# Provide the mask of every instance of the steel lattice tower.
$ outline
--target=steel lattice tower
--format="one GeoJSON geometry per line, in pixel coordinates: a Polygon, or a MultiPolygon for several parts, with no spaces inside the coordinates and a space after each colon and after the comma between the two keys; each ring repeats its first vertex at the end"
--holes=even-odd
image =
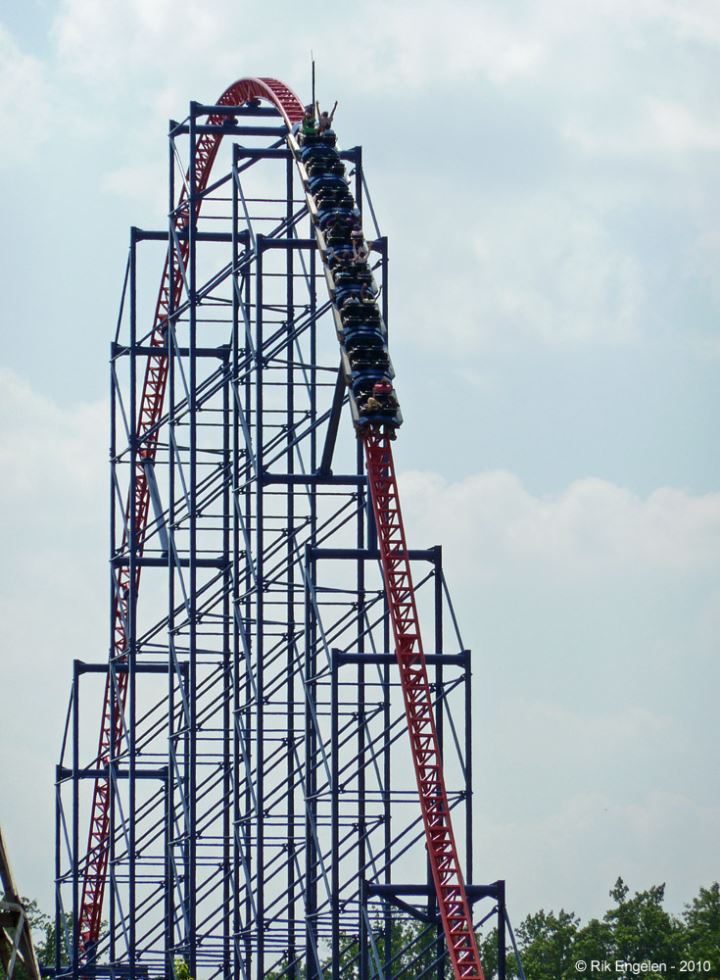
{"type": "MultiPolygon", "coordinates": [[[[169,125],[169,229],[156,232],[133,228],[116,335],[111,347],[111,524],[110,657],[106,663],[75,663],[68,721],[57,776],[56,877],[58,943],[55,976],[172,977],[179,957],[196,978],[443,977],[447,954],[425,842],[362,442],[354,439],[322,262],[282,116],[235,87],[215,107],[192,103],[186,121],[169,125]],[[410,915],[424,923],[400,961],[388,938],[397,920],[410,915]],[[105,684],[106,733],[96,750],[98,683],[105,684]],[[163,397],[140,426],[149,391],[163,383],[163,397]],[[154,320],[148,315],[164,258],[165,272],[154,320]]],[[[425,626],[435,722],[469,899],[494,898],[499,928],[500,970],[504,973],[504,884],[473,886],[471,658],[460,637],[437,546],[408,552],[415,578],[415,599],[425,626]]],[[[388,323],[388,248],[368,196],[359,146],[342,152],[367,232],[384,321],[388,323]]]]}

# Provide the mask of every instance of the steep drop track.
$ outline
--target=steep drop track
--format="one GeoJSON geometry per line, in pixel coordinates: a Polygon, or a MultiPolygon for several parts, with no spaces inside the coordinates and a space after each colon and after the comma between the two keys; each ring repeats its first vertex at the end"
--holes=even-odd
{"type": "MultiPolygon", "coordinates": [[[[454,976],[468,980],[484,980],[453,831],[445,783],[405,536],[388,425],[367,424],[360,427],[398,664],[428,853],[442,923],[454,976]]],[[[172,272],[167,259],[155,309],[150,345],[158,351],[148,357],[136,427],[140,459],[134,481],[135,491],[126,504],[124,545],[129,543],[139,557],[143,555],[151,495],[145,466],[156,458],[158,425],[163,412],[168,372],[165,331],[169,312],[180,300],[189,247],[186,237],[180,243],[180,261],[172,272]]],[[[79,943],[87,953],[97,941],[100,931],[109,853],[109,783],[99,778],[94,787],[79,918],[79,943]]],[[[288,128],[288,143],[298,162],[312,215],[317,216],[306,173],[300,162],[300,149],[290,130],[303,118],[304,105],[284,83],[270,78],[242,79],[228,88],[216,103],[222,106],[240,106],[252,99],[268,100],[278,109],[288,128]]],[[[120,671],[114,684],[107,676],[96,765],[104,769],[121,739],[129,673],[120,671]]],[[[127,657],[129,569],[123,565],[116,571],[112,659],[120,663],[127,657]]],[[[218,130],[201,134],[196,145],[194,183],[199,194],[206,188],[222,137],[223,116],[210,116],[208,122],[218,130]]],[[[186,228],[189,203],[184,189],[177,210],[176,228],[186,228]]],[[[317,241],[327,270],[328,256],[321,231],[317,241]]],[[[352,388],[350,397],[356,424],[360,413],[352,388]]],[[[341,311],[335,307],[336,324],[341,324],[341,311]]],[[[139,585],[140,569],[138,565],[135,586],[139,585]]]]}

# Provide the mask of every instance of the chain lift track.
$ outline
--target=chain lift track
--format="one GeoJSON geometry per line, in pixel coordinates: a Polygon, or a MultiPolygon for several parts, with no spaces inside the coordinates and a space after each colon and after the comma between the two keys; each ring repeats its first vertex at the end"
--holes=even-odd
{"type": "MultiPolygon", "coordinates": [[[[430,867],[450,962],[456,979],[484,980],[453,830],[433,709],[433,701],[423,649],[391,445],[388,434],[373,425],[360,428],[386,593],[391,621],[430,867]]],[[[143,556],[151,496],[148,469],[155,460],[168,376],[166,333],[169,313],[180,300],[190,244],[187,235],[178,239],[175,267],[167,257],[156,305],[150,347],[158,350],[148,356],[137,414],[136,440],[139,452],[133,490],[126,504],[123,542],[137,558],[143,556]]],[[[100,934],[109,852],[110,824],[110,787],[107,778],[97,777],[94,784],[78,926],[80,949],[89,955],[100,934]]],[[[218,106],[240,106],[252,99],[268,100],[278,109],[289,132],[303,117],[304,105],[284,83],[268,78],[241,79],[222,93],[218,106]]],[[[96,764],[98,772],[103,772],[121,739],[129,671],[107,674],[96,764]]],[[[181,192],[175,228],[180,233],[187,228],[191,211],[188,186],[200,194],[207,186],[223,134],[221,127],[224,116],[209,116],[207,128],[197,138],[194,173],[181,192]]],[[[138,589],[141,563],[131,572],[129,565],[119,565],[114,577],[113,661],[121,665],[128,656],[130,574],[134,574],[134,590],[138,589]]],[[[299,165],[311,213],[316,215],[303,166],[299,165]]],[[[288,132],[288,143],[299,164],[299,146],[288,132]]],[[[328,263],[321,231],[316,230],[321,257],[328,263]]],[[[355,420],[359,417],[352,390],[349,395],[355,420]]]]}

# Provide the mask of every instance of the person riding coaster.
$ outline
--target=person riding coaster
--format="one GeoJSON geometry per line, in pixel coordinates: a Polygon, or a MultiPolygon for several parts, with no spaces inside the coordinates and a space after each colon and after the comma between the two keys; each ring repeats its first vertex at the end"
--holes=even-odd
{"type": "Polygon", "coordinates": [[[401,422],[398,403],[392,385],[389,381],[380,381],[375,383],[369,393],[365,394],[365,388],[362,395],[355,395],[358,406],[359,421],[358,428],[361,432],[363,426],[368,424],[373,427],[384,428],[385,433],[391,441],[396,438],[396,429],[401,422]]]}
{"type": "MultiPolygon", "coordinates": [[[[352,226],[350,222],[337,220],[325,225],[324,229],[321,229],[327,243],[333,239],[338,239],[342,238],[342,245],[352,253],[352,242],[350,237],[352,226]]],[[[350,265],[344,272],[351,272],[350,265]]]]}
{"type": "Polygon", "coordinates": [[[388,374],[380,370],[374,369],[367,372],[361,377],[353,377],[351,381],[351,387],[356,398],[360,397],[367,398],[371,392],[375,396],[383,409],[388,407],[383,400],[383,393],[379,391],[376,395],[375,388],[380,384],[389,384],[392,391],[391,379],[388,374]],[[368,389],[369,383],[371,387],[368,389]]]}
{"type": "Polygon", "coordinates": [[[336,133],[332,130],[328,130],[320,134],[311,135],[309,134],[303,137],[303,147],[318,146],[326,146],[333,147],[336,145],[337,139],[336,133]]]}
{"type": "Polygon", "coordinates": [[[385,339],[381,331],[375,327],[368,326],[364,328],[358,326],[356,330],[345,331],[344,348],[350,358],[359,353],[369,353],[378,354],[382,352],[387,354],[385,339]]]}
{"type": "Polygon", "coordinates": [[[354,386],[356,382],[363,382],[372,376],[392,378],[389,356],[383,349],[371,348],[367,350],[357,350],[348,356],[354,386]]]}
{"type": "Polygon", "coordinates": [[[340,311],[340,319],[343,320],[343,314],[354,310],[358,315],[355,319],[366,319],[365,314],[371,311],[378,310],[378,315],[380,311],[377,304],[373,298],[363,299],[357,286],[343,286],[342,289],[335,289],[335,305],[340,311]],[[363,316],[359,317],[362,312],[363,316]]]}
{"type": "Polygon", "coordinates": [[[333,147],[325,145],[309,145],[303,147],[300,153],[300,160],[306,167],[315,162],[323,162],[334,163],[340,161],[340,155],[337,150],[333,147]]]}
{"type": "Polygon", "coordinates": [[[339,245],[327,249],[327,264],[334,276],[335,272],[341,269],[348,271],[352,270],[352,247],[349,245],[339,245]]]}
{"type": "Polygon", "coordinates": [[[327,245],[330,246],[344,245],[352,247],[351,233],[352,228],[349,224],[335,223],[327,226],[323,233],[327,245]]]}
{"type": "Polygon", "coordinates": [[[311,194],[316,195],[321,191],[326,191],[330,190],[344,193],[348,193],[348,186],[345,178],[331,173],[322,173],[311,178],[308,182],[308,188],[311,194]]]}
{"type": "MultiPolygon", "coordinates": [[[[353,305],[362,307],[369,306],[377,306],[378,291],[373,280],[368,281],[366,277],[361,278],[348,276],[346,280],[338,284],[335,289],[335,295],[336,305],[342,310],[353,305]]],[[[343,254],[340,263],[347,263],[347,257],[343,254]]],[[[339,250],[344,253],[345,249],[339,250]]]]}
{"type": "Polygon", "coordinates": [[[344,189],[324,187],[318,193],[314,195],[316,205],[318,212],[341,209],[354,209],[356,205],[354,199],[347,188],[344,189]]]}
{"type": "Polygon", "coordinates": [[[366,324],[360,324],[355,326],[345,327],[342,332],[343,345],[347,351],[346,345],[352,343],[363,344],[369,349],[376,349],[380,346],[384,346],[386,338],[379,327],[366,324]]]}
{"type": "Polygon", "coordinates": [[[346,315],[346,312],[341,313],[341,320],[343,331],[353,337],[357,331],[362,329],[366,329],[378,332],[380,336],[385,336],[384,326],[380,312],[376,307],[366,306],[365,310],[353,309],[353,315],[346,315]]]}
{"type": "Polygon", "coordinates": [[[328,226],[337,223],[347,224],[351,228],[355,226],[360,220],[360,213],[358,209],[354,207],[352,208],[335,208],[323,210],[318,212],[317,223],[320,229],[324,231],[328,226]]]}
{"type": "Polygon", "coordinates": [[[340,266],[333,273],[333,281],[336,292],[341,291],[347,287],[358,286],[358,287],[367,286],[372,292],[373,297],[377,296],[378,292],[373,275],[369,270],[358,269],[357,267],[347,268],[340,266]]]}

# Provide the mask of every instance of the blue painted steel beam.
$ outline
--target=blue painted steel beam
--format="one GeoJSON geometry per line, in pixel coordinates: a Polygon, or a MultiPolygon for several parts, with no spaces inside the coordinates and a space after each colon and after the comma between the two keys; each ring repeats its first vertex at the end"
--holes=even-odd
{"type": "MultiPolygon", "coordinates": [[[[318,547],[311,550],[312,559],[351,560],[379,561],[380,556],[379,550],[371,548],[328,548],[318,547]]],[[[435,549],[408,549],[409,560],[436,562],[435,549]]]]}
{"type": "Polygon", "coordinates": [[[326,485],[343,486],[365,486],[367,482],[365,475],[329,475],[318,474],[276,474],[264,472],[261,482],[266,485],[307,486],[322,486],[326,485]]]}
{"type": "MultiPolygon", "coordinates": [[[[397,661],[395,654],[387,653],[358,653],[333,650],[332,654],[333,658],[338,665],[352,664],[361,665],[394,665],[397,661]]],[[[465,650],[457,654],[426,654],[425,658],[428,664],[447,666],[456,666],[467,668],[470,662],[470,651],[465,650]]]]}

